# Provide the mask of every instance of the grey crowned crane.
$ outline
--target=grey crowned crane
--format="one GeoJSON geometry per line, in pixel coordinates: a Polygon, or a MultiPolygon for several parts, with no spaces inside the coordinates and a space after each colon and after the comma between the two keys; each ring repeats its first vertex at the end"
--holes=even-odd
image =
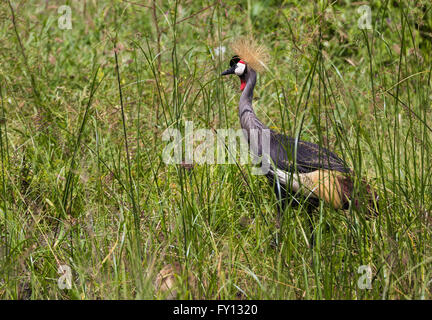
{"type": "MultiPolygon", "coordinates": [[[[256,71],[262,70],[265,66],[264,60],[266,56],[263,46],[258,46],[252,41],[243,40],[233,44],[233,49],[237,55],[230,60],[230,67],[222,75],[236,74],[240,79],[242,92],[239,104],[239,112],[240,122],[249,144],[251,144],[251,130],[262,132],[269,129],[270,135],[269,148],[270,168],[266,175],[270,183],[274,188],[278,200],[278,222],[287,202],[291,202],[289,196],[300,195],[307,198],[308,210],[315,208],[321,201],[336,209],[348,209],[350,203],[360,209],[366,208],[366,213],[376,214],[377,196],[373,189],[368,185],[364,179],[360,179],[358,191],[354,195],[355,175],[345,162],[334,153],[325,148],[314,143],[298,140],[284,135],[271,130],[258,119],[252,107],[253,93],[257,77],[256,71]]],[[[257,155],[263,157],[262,138],[257,138],[257,155]]]]}

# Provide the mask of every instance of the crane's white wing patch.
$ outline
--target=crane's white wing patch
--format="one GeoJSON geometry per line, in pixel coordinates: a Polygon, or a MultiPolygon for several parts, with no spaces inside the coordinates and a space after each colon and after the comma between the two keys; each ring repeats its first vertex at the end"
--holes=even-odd
{"type": "Polygon", "coordinates": [[[270,170],[274,176],[276,176],[280,183],[285,186],[289,189],[295,192],[299,191],[300,187],[298,174],[294,174],[290,172],[286,172],[286,171],[280,169],[276,169],[276,173],[272,170],[270,170]]]}

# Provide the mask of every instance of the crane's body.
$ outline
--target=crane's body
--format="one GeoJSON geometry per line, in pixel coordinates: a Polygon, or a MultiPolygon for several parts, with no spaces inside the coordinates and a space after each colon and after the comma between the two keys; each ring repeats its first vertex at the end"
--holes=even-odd
{"type": "MultiPolygon", "coordinates": [[[[239,115],[241,127],[245,130],[246,137],[249,143],[253,135],[250,134],[252,130],[258,131],[257,140],[257,156],[263,156],[262,139],[261,140],[263,130],[270,130],[270,148],[268,156],[271,162],[269,170],[266,175],[270,182],[274,187],[277,196],[283,207],[288,194],[299,194],[308,199],[309,203],[316,204],[321,200],[336,209],[347,209],[351,200],[357,206],[364,204],[372,211],[374,201],[376,204],[375,194],[362,179],[361,183],[367,196],[364,201],[353,197],[354,178],[353,173],[343,160],[329,150],[314,143],[294,139],[271,130],[258,119],[252,107],[253,92],[256,82],[257,75],[252,65],[260,67],[255,63],[245,62],[242,57],[234,56],[230,63],[230,69],[224,71],[221,75],[235,74],[239,76],[241,81],[241,95],[239,105],[239,115]]],[[[251,61],[254,55],[247,52],[251,61]]],[[[281,208],[277,207],[279,212],[281,208]]]]}

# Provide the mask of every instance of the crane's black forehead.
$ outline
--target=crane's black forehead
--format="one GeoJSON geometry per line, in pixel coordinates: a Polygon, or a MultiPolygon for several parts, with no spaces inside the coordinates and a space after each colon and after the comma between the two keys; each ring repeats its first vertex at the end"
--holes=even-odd
{"type": "Polygon", "coordinates": [[[232,57],[230,61],[230,67],[231,67],[236,64],[241,60],[239,56],[236,55],[232,57]]]}

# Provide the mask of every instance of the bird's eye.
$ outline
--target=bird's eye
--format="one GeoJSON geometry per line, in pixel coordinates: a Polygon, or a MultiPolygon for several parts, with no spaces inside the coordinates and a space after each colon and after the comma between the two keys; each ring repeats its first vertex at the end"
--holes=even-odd
{"type": "Polygon", "coordinates": [[[232,67],[240,61],[240,60],[239,56],[233,56],[231,60],[230,61],[230,67],[232,67]]]}

